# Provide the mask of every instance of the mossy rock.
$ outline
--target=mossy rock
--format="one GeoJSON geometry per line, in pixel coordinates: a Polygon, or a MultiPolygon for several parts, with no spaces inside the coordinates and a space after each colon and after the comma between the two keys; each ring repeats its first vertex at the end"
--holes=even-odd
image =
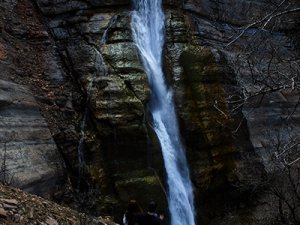
{"type": "Polygon", "coordinates": [[[159,206],[164,208],[167,206],[165,189],[162,183],[161,178],[157,176],[156,172],[149,170],[132,171],[128,173],[123,173],[118,175],[118,179],[115,183],[115,187],[118,192],[120,198],[123,202],[127,202],[131,199],[135,199],[145,208],[151,200],[155,200],[159,206]]]}

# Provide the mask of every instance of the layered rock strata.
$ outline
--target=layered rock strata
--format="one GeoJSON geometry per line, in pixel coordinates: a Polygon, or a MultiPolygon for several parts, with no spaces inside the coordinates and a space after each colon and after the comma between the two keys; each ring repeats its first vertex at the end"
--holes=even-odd
{"type": "Polygon", "coordinates": [[[56,190],[57,185],[61,184],[64,176],[65,171],[62,159],[53,138],[53,134],[48,127],[51,121],[45,119],[44,117],[52,106],[52,100],[55,93],[51,90],[50,83],[61,78],[60,70],[55,58],[53,50],[47,49],[47,46],[51,45],[48,33],[40,23],[32,3],[25,1],[2,1],[0,11],[1,15],[0,24],[0,72],[1,76],[0,93],[0,103],[1,129],[0,133],[1,151],[1,179],[4,183],[8,183],[22,188],[28,191],[50,197],[56,190]],[[42,66],[47,62],[47,70],[42,66]],[[43,104],[43,112],[40,111],[43,104]]]}
{"type": "MultiPolygon", "coordinates": [[[[260,127],[266,120],[258,120],[258,115],[273,109],[276,92],[260,101],[261,107],[252,107],[257,98],[248,96],[256,95],[261,86],[254,85],[248,77],[259,77],[252,72],[262,70],[266,63],[253,61],[245,63],[248,51],[255,52],[254,60],[263,56],[260,51],[247,46],[247,36],[256,32],[259,23],[255,23],[242,33],[241,37],[234,35],[234,31],[239,30],[238,26],[247,24],[265,17],[277,7],[270,8],[266,2],[250,1],[232,1],[225,3],[214,1],[165,1],[166,9],[166,31],[165,70],[168,82],[174,89],[181,127],[191,164],[193,181],[201,199],[197,196],[198,205],[206,215],[202,219],[206,221],[236,207],[239,203],[248,204],[249,199],[244,197],[251,188],[255,179],[259,180],[264,173],[261,162],[267,167],[267,163],[258,159],[265,156],[259,145],[267,139],[267,135],[261,136],[267,126],[260,127]],[[219,208],[208,202],[217,191],[225,192],[228,198],[217,195],[216,201],[223,202],[219,208]],[[234,17],[232,7],[237,9],[234,17]],[[233,103],[228,100],[235,95],[233,103]],[[173,10],[174,6],[183,8],[173,10]],[[238,40],[230,43],[236,36],[238,40]],[[241,101],[241,106],[235,103],[241,101]],[[272,106],[266,106],[271,102],[272,106]]],[[[86,93],[92,93],[88,105],[98,134],[100,138],[104,170],[111,174],[112,181],[120,198],[124,201],[134,196],[141,197],[137,192],[133,196],[130,191],[139,189],[145,191],[150,184],[156,185],[158,191],[161,191],[155,174],[161,174],[161,165],[158,145],[148,124],[149,119],[145,107],[149,96],[147,81],[135,47],[133,46],[130,27],[129,2],[104,2],[100,1],[88,2],[79,1],[59,2],[38,1],[41,10],[49,19],[48,23],[66,63],[86,93]],[[147,167],[156,168],[154,175],[147,167]],[[92,83],[91,91],[88,87],[92,83]],[[154,153],[149,150],[155,149],[154,153]]],[[[294,25],[283,16],[266,25],[275,29],[293,29],[294,25]]],[[[283,33],[278,32],[274,34],[266,34],[271,43],[292,43],[283,33]]],[[[294,49],[279,47],[279,51],[287,55],[294,55],[294,49]]],[[[268,120],[285,114],[280,109],[277,114],[268,113],[268,120]]],[[[295,104],[294,100],[287,104],[287,111],[291,110],[295,104]]],[[[241,219],[244,223],[252,215],[249,211],[246,217],[241,219]]],[[[272,123],[272,128],[282,127],[280,123],[272,123]]],[[[93,160],[89,164],[92,172],[95,167],[93,160]]],[[[256,37],[266,39],[260,32],[256,37]]],[[[266,53],[263,57],[270,58],[270,53],[266,53]]],[[[275,60],[268,64],[274,66],[275,60]]],[[[293,133],[297,136],[297,128],[293,133]]]]}
{"type": "Polygon", "coordinates": [[[57,149],[44,119],[40,114],[38,105],[30,92],[26,87],[18,85],[14,83],[0,80],[0,108],[1,126],[0,130],[1,152],[1,179],[6,183],[19,186],[25,190],[40,194],[44,194],[52,191],[63,172],[62,161],[59,156],[57,149]]]}
{"type": "MultiPolygon", "coordinates": [[[[299,148],[298,144],[299,129],[295,125],[299,119],[299,109],[298,105],[299,95],[298,79],[299,63],[297,44],[292,38],[299,23],[299,12],[284,14],[288,11],[296,9],[300,6],[296,1],[275,1],[273,7],[262,1],[229,1],[222,4],[212,1],[202,1],[202,7],[197,7],[198,1],[188,1],[184,7],[189,11],[197,28],[200,45],[213,49],[215,57],[221,64],[221,68],[225,73],[222,79],[230,118],[235,119],[231,124],[232,138],[239,150],[239,157],[241,161],[236,164],[235,172],[238,177],[237,185],[242,192],[238,195],[233,194],[231,202],[237,197],[240,203],[233,208],[238,211],[243,212],[219,220],[214,218],[211,223],[222,224],[236,223],[249,224],[270,224],[277,220],[280,213],[280,207],[277,202],[287,198],[284,194],[279,197],[273,194],[272,190],[277,189],[282,193],[289,192],[287,186],[293,185],[293,178],[283,181],[287,184],[285,191],[271,180],[286,176],[285,168],[296,167],[299,156],[299,148]],[[253,194],[260,194],[247,200],[245,195],[249,191],[253,194]],[[247,205],[249,211],[242,209],[241,203],[247,205]],[[234,16],[230,16],[232,8],[236,8],[234,16]],[[269,204],[258,204],[265,201],[269,204]],[[281,14],[285,16],[274,16],[281,14]],[[213,15],[214,19],[208,15],[213,15]],[[252,193],[254,187],[256,191],[252,193]]],[[[226,112],[219,107],[223,101],[214,96],[214,107],[226,112]]],[[[233,207],[227,204],[228,208],[233,207]]]]}
{"type": "Polygon", "coordinates": [[[139,59],[138,52],[133,43],[130,24],[131,19],[129,11],[130,7],[129,1],[112,1],[78,2],[72,1],[68,3],[60,2],[37,1],[40,8],[44,15],[48,17],[48,25],[64,60],[71,74],[78,82],[86,96],[86,106],[89,112],[87,124],[88,128],[85,140],[85,171],[94,183],[103,187],[102,191],[124,203],[132,198],[136,198],[145,206],[150,199],[159,199],[164,207],[165,197],[161,177],[163,173],[161,155],[158,145],[147,120],[147,111],[145,107],[149,98],[149,89],[146,75],[139,59]],[[104,174],[109,174],[107,180],[103,178],[104,174]]]}

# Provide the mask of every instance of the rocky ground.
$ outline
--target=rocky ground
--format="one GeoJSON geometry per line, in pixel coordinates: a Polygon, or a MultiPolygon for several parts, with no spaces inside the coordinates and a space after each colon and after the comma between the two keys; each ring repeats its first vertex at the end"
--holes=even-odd
{"type": "Polygon", "coordinates": [[[112,222],[111,218],[91,217],[83,213],[79,213],[75,211],[68,208],[64,207],[42,198],[22,191],[16,188],[12,188],[7,186],[0,185],[0,224],[11,225],[15,224],[32,225],[116,225],[116,223],[112,222]]]}

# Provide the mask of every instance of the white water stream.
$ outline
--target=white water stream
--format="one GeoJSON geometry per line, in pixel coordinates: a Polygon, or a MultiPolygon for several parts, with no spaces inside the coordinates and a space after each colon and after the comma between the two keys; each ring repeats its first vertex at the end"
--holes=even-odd
{"type": "Polygon", "coordinates": [[[164,43],[164,16],[161,5],[161,0],[133,0],[135,8],[132,15],[132,29],[135,43],[139,50],[148,78],[152,93],[151,99],[149,107],[153,118],[153,126],[161,145],[167,177],[168,191],[168,199],[171,221],[171,225],[195,225],[194,205],[192,185],[190,179],[189,171],[184,148],[181,142],[172,94],[171,90],[167,88],[162,69],[162,51],[164,43]]]}

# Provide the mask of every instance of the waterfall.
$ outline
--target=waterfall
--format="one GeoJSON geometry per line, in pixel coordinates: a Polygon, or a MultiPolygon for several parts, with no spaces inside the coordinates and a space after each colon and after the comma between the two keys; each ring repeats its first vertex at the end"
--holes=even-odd
{"type": "Polygon", "coordinates": [[[152,115],[153,125],[155,131],[160,142],[167,176],[168,192],[168,202],[171,218],[171,225],[195,225],[194,204],[192,185],[190,179],[188,166],[185,154],[185,150],[180,138],[177,119],[171,90],[167,88],[162,69],[162,51],[164,43],[164,16],[161,5],[161,0],[134,0],[135,9],[132,14],[132,30],[135,43],[139,50],[148,78],[152,94],[149,106],[152,115]]]}

